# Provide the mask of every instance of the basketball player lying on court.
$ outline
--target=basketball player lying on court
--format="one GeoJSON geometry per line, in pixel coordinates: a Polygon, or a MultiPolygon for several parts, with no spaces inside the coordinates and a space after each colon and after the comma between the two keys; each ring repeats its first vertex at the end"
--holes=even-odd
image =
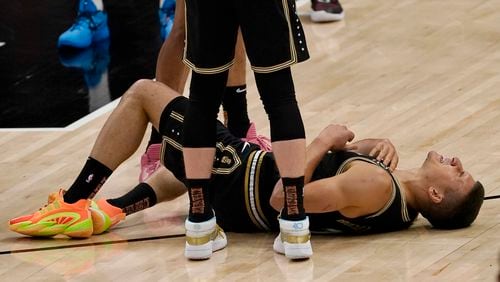
{"type": "MultiPolygon", "coordinates": [[[[67,192],[60,191],[51,195],[48,205],[33,214],[12,219],[9,223],[10,229],[19,233],[34,236],[49,236],[63,234],[73,237],[86,237],[104,232],[130,214],[152,206],[159,202],[171,200],[185,193],[187,188],[181,182],[185,179],[181,147],[183,120],[187,99],[161,83],[148,80],[142,80],[135,83],[126,93],[103,127],[81,173],[67,192]],[[111,173],[136,150],[140,143],[149,121],[163,134],[163,145],[161,153],[162,167],[143,183],[139,184],[120,198],[95,201],[90,201],[111,173]]],[[[483,201],[484,189],[463,167],[459,159],[446,157],[431,151],[419,169],[397,170],[398,157],[392,142],[382,139],[366,139],[350,143],[355,134],[342,125],[329,125],[308,146],[304,204],[310,220],[310,230],[317,231],[335,229],[351,233],[386,232],[408,228],[420,212],[436,228],[450,229],[467,227],[475,220],[483,201]]],[[[218,122],[216,154],[212,180],[217,188],[212,193],[211,198],[220,228],[213,234],[201,234],[187,239],[194,244],[206,244],[208,252],[199,258],[209,257],[212,252],[225,247],[227,240],[222,230],[238,232],[281,231],[274,244],[274,250],[283,254],[283,243],[304,241],[308,235],[294,233],[293,225],[279,227],[277,219],[283,203],[283,194],[279,174],[272,153],[260,150],[259,146],[242,141],[230,133],[222,124],[218,122]]]]}

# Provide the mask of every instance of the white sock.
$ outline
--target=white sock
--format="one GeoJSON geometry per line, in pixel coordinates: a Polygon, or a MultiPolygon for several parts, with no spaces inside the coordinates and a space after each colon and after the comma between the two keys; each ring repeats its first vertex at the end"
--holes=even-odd
{"type": "Polygon", "coordinates": [[[98,11],[99,10],[102,11],[104,10],[103,5],[103,1],[101,0],[92,0],[92,1],[96,7],[98,11]]]}

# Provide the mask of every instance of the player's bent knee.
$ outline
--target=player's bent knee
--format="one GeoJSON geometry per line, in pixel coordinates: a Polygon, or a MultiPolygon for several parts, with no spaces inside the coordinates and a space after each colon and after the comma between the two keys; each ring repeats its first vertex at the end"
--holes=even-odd
{"type": "Polygon", "coordinates": [[[130,86],[130,87],[122,97],[122,99],[129,99],[138,98],[138,96],[148,93],[147,89],[153,85],[154,81],[147,79],[139,79],[130,86]]]}

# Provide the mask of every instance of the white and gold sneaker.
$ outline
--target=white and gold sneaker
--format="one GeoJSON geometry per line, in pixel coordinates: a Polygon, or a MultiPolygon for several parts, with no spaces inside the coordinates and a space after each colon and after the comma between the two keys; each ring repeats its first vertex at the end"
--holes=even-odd
{"type": "Polygon", "coordinates": [[[309,223],[308,216],[304,220],[286,220],[279,218],[280,234],[275,239],[273,246],[274,251],[278,253],[283,254],[288,258],[293,259],[305,259],[311,257],[313,253],[310,240],[309,223]]]}
{"type": "Polygon", "coordinates": [[[212,219],[198,223],[189,221],[187,218],[185,222],[186,234],[185,257],[189,259],[198,260],[210,258],[213,252],[223,249],[227,244],[227,238],[223,230],[216,223],[215,215],[212,219]]]}

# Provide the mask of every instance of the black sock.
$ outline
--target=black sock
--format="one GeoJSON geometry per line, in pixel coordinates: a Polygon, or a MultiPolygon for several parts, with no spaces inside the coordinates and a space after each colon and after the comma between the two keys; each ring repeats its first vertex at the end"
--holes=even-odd
{"type": "Polygon", "coordinates": [[[153,206],[157,203],[157,199],[156,194],[152,187],[146,183],[140,183],[134,188],[130,191],[124,195],[118,198],[112,199],[108,199],[107,202],[116,207],[120,208],[128,215],[129,215],[153,206]]]}
{"type": "Polygon", "coordinates": [[[68,203],[72,203],[76,202],[81,199],[93,198],[113,171],[98,161],[90,157],[89,157],[79,175],[72,185],[64,195],[64,200],[68,203]]]}
{"type": "Polygon", "coordinates": [[[239,86],[230,86],[226,87],[222,100],[223,108],[227,117],[227,126],[230,132],[237,137],[242,138],[246,137],[247,132],[250,124],[247,108],[246,89],[246,85],[239,86]]]}
{"type": "Polygon", "coordinates": [[[281,213],[281,218],[288,220],[300,220],[305,219],[306,216],[303,204],[303,198],[304,176],[296,178],[282,178],[285,197],[284,207],[281,213]]]}
{"type": "Polygon", "coordinates": [[[152,125],[151,128],[151,132],[150,139],[149,139],[147,147],[148,147],[153,144],[157,144],[162,143],[162,136],[152,125]]]}
{"type": "Polygon", "coordinates": [[[188,188],[188,191],[190,203],[189,215],[188,217],[191,222],[201,222],[209,220],[213,217],[213,212],[209,200],[209,191],[210,179],[187,179],[186,184],[188,188]]]}

